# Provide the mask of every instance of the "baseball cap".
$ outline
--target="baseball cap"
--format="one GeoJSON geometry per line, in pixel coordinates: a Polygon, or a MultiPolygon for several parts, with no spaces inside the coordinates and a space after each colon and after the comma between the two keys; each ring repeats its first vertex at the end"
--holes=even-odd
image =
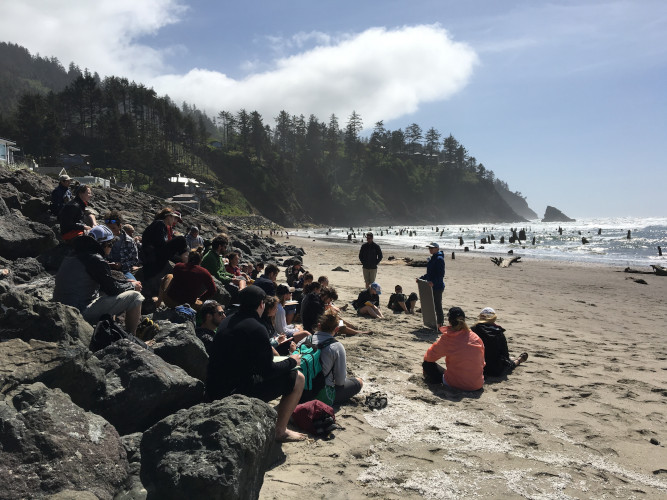
{"type": "Polygon", "coordinates": [[[490,307],[486,307],[481,311],[480,315],[490,315],[488,316],[494,315],[496,314],[495,310],[490,307]]]}
{"type": "Polygon", "coordinates": [[[64,174],[59,177],[59,181],[70,181],[71,179],[70,175],[64,174]]]}
{"type": "Polygon", "coordinates": [[[435,248],[439,249],[439,244],[436,242],[432,242],[427,245],[426,246],[426,247],[431,248],[435,248]]]}
{"type": "Polygon", "coordinates": [[[465,319],[465,314],[461,308],[459,307],[453,307],[449,309],[448,314],[448,318],[457,319],[457,318],[461,318],[465,319]]]}
{"type": "Polygon", "coordinates": [[[103,225],[96,225],[89,231],[88,235],[93,237],[96,241],[100,243],[112,240],[115,238],[112,232],[107,226],[103,225]]]}
{"type": "Polygon", "coordinates": [[[377,282],[373,282],[370,286],[373,290],[375,290],[378,295],[381,294],[381,287],[377,282]]]}

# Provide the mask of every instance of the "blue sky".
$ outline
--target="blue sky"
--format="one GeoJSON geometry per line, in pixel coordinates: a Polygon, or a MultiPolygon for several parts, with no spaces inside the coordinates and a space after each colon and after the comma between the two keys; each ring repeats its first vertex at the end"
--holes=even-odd
{"type": "Polygon", "coordinates": [[[359,112],[367,128],[382,119],[388,129],[404,128],[414,122],[455,136],[477,160],[526,197],[529,204],[541,217],[547,205],[554,205],[573,218],[600,216],[667,216],[663,184],[666,180],[667,122],[667,3],[663,0],[497,1],[493,0],[385,1],[257,1],[99,0],[94,2],[66,0],[24,0],[5,5],[1,39],[26,46],[33,53],[58,57],[66,67],[71,61],[104,75],[125,76],[148,85],[178,102],[185,100],[215,117],[219,111],[258,110],[270,126],[280,109],[326,119],[335,112],[343,125],[353,110],[359,112]]]}

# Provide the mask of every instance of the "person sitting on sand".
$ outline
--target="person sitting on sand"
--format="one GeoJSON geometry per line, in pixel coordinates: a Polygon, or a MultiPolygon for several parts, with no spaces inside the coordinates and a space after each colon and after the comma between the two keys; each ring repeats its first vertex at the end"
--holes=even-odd
{"type": "MultiPolygon", "coordinates": [[[[334,305],[334,302],[338,299],[338,295],[334,287],[322,287],[320,290],[320,297],[324,305],[324,310],[331,310],[340,316],[341,309],[334,305]]],[[[370,334],[373,332],[367,331],[361,331],[349,322],[341,318],[343,325],[338,331],[342,334],[348,336],[352,336],[360,334],[370,334]]]]}
{"type": "Polygon", "coordinates": [[[451,387],[467,391],[475,391],[481,389],[484,383],[484,345],[481,339],[466,325],[464,312],[458,307],[453,307],[449,310],[447,318],[450,326],[444,326],[439,329],[442,334],[438,340],[430,346],[426,353],[422,364],[424,375],[429,382],[434,383],[440,382],[451,387]],[[446,370],[435,362],[445,356],[446,370]]]}
{"type": "Polygon", "coordinates": [[[387,307],[396,313],[404,312],[407,314],[414,314],[415,310],[415,305],[418,299],[417,294],[413,292],[408,297],[404,294],[400,285],[395,285],[395,293],[391,294],[387,307]]]}
{"type": "Polygon", "coordinates": [[[358,314],[365,315],[375,318],[384,318],[379,308],[379,296],[381,293],[381,286],[376,282],[372,282],[366,290],[362,291],[352,305],[356,309],[358,314]]]}
{"type": "Polygon", "coordinates": [[[211,347],[206,384],[207,398],[213,400],[221,399],[233,394],[241,394],[268,402],[282,396],[277,409],[278,414],[275,438],[277,442],[297,441],[306,440],[306,435],[288,429],[287,424],[302,394],[305,382],[304,374],[294,368],[300,365],[301,359],[299,354],[293,354],[284,360],[274,362],[274,355],[266,328],[260,323],[260,318],[264,311],[266,295],[264,291],[257,286],[251,285],[239,292],[239,311],[228,317],[220,324],[211,347]]]}
{"type": "Polygon", "coordinates": [[[321,346],[320,362],[325,379],[325,386],[316,397],[329,405],[344,403],[359,392],[363,386],[363,380],[357,377],[347,378],[346,352],[342,343],[335,341],[334,337],[340,328],[340,319],[334,310],[327,310],[319,318],[317,331],[312,337],[313,346],[321,346]]]}
{"type": "Polygon", "coordinates": [[[309,333],[298,326],[300,325],[292,324],[287,324],[286,317],[285,303],[291,299],[293,289],[283,284],[277,286],[276,295],[279,301],[275,317],[275,329],[278,334],[285,334],[287,338],[294,338],[297,342],[299,341],[309,333]]]}
{"type": "Polygon", "coordinates": [[[505,329],[495,323],[497,316],[494,310],[490,307],[486,307],[480,312],[478,321],[470,329],[477,334],[484,343],[485,359],[484,376],[491,376],[498,377],[506,375],[512,372],[518,365],[527,360],[528,354],[524,352],[517,358],[512,360],[509,355],[506,337],[504,336],[505,329]]]}
{"type": "Polygon", "coordinates": [[[314,282],[310,284],[303,290],[304,294],[301,304],[300,313],[304,329],[314,334],[314,330],[317,325],[317,319],[324,311],[324,304],[320,296],[320,287],[319,283],[314,282]]]}

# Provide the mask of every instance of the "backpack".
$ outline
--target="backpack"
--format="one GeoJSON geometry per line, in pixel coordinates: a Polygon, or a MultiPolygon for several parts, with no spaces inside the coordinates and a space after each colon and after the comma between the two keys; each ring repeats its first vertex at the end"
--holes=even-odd
{"type": "Polygon", "coordinates": [[[325,381],[329,373],[323,374],[320,362],[321,350],[338,341],[333,338],[329,339],[324,343],[312,346],[312,335],[309,335],[299,346],[295,352],[299,353],[301,357],[301,370],[305,378],[305,384],[302,396],[301,401],[307,401],[316,397],[316,396],[325,385],[325,381]]]}
{"type": "Polygon", "coordinates": [[[332,407],[318,400],[313,400],[297,405],[292,415],[293,422],[300,428],[312,434],[321,435],[329,435],[331,431],[339,427],[335,423],[335,415],[332,407]]]}
{"type": "Polygon", "coordinates": [[[101,317],[96,326],[89,347],[92,352],[96,352],[120,340],[126,339],[148,350],[153,351],[153,349],[148,346],[141,340],[127,332],[121,327],[114,322],[110,315],[106,314],[101,317]]]}

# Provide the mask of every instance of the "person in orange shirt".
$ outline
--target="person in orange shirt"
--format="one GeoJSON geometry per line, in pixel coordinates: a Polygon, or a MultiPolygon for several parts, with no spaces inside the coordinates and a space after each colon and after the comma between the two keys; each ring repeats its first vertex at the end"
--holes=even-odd
{"type": "Polygon", "coordinates": [[[483,341],[466,325],[465,315],[461,308],[454,307],[449,310],[447,318],[450,326],[440,327],[441,337],[429,347],[424,357],[423,366],[424,375],[429,382],[434,383],[440,382],[451,387],[467,391],[475,391],[481,389],[484,383],[483,371],[485,364],[483,341]],[[445,357],[446,369],[436,363],[441,357],[445,357]]]}

